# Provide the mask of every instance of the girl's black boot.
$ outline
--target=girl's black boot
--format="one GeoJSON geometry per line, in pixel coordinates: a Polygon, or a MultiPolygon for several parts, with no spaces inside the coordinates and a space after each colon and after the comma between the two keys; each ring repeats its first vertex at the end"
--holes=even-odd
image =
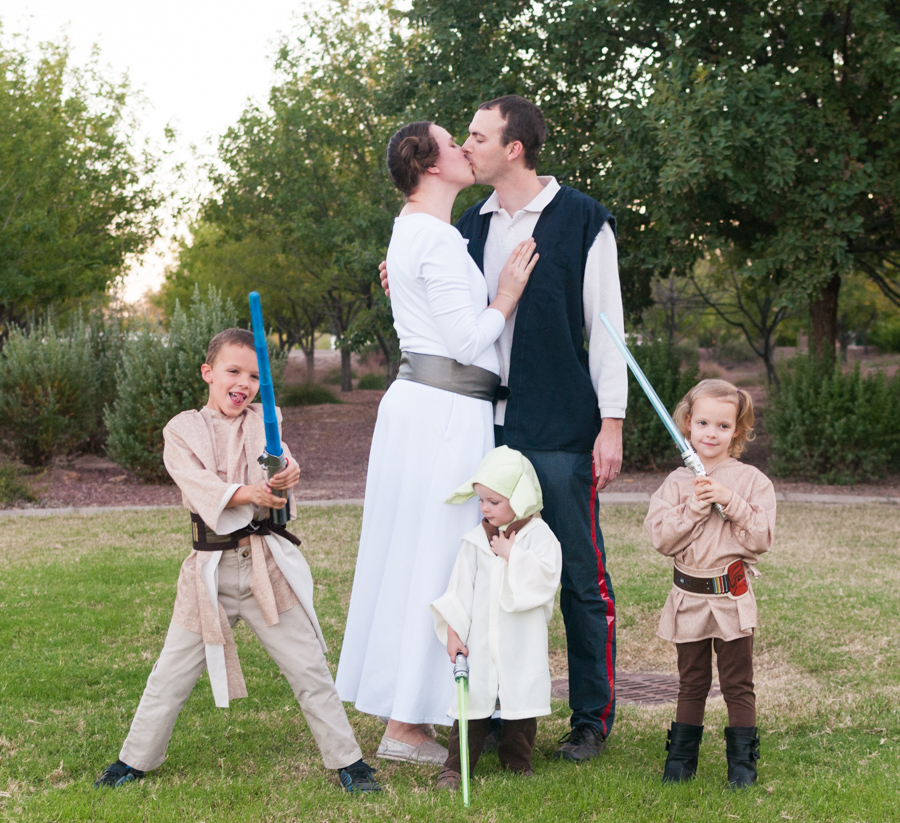
{"type": "Polygon", "coordinates": [[[760,741],[757,727],[725,727],[725,733],[728,781],[729,787],[735,789],[744,788],[755,784],[757,780],[757,762],[760,756],[760,741]]]}
{"type": "Polygon", "coordinates": [[[668,752],[664,769],[663,782],[684,782],[691,779],[696,774],[700,747],[704,727],[677,722],[673,722],[667,733],[667,741],[666,748],[668,752]]]}

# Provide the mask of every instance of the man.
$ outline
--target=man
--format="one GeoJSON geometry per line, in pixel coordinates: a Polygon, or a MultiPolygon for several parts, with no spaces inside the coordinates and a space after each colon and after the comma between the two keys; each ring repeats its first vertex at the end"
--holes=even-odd
{"type": "Polygon", "coordinates": [[[623,315],[618,274],[614,218],[597,201],[536,173],[537,157],[547,131],[540,108],[519,96],[507,96],[482,104],[473,117],[463,149],[472,164],[477,183],[494,186],[494,194],[467,211],[457,224],[487,281],[490,299],[495,298],[499,271],[518,241],[534,236],[540,257],[521,300],[497,343],[503,385],[509,387],[509,399],[498,401],[495,413],[496,442],[522,451],[534,465],[544,492],[544,518],[562,543],[563,557],[561,604],[567,637],[571,717],[571,730],[554,756],[575,761],[591,759],[603,752],[615,715],[615,604],[601,532],[596,520],[596,493],[620,473],[622,458],[622,426],[627,400],[626,365],[597,317],[604,310],[622,333],[623,315]]]}
{"type": "Polygon", "coordinates": [[[602,535],[596,520],[596,495],[621,471],[622,426],[627,400],[627,366],[597,317],[604,310],[622,334],[624,326],[618,273],[614,218],[597,201],[536,172],[537,156],[547,133],[543,115],[535,104],[515,95],[484,102],[474,114],[463,149],[473,166],[476,183],[494,186],[494,194],[465,212],[456,226],[468,241],[468,250],[485,275],[491,301],[496,297],[499,271],[519,241],[534,237],[540,257],[520,301],[497,343],[502,385],[508,387],[508,397],[495,404],[495,441],[521,451],[533,463],[544,493],[543,517],[562,543],[563,560],[561,604],[567,635],[571,729],[554,756],[578,762],[598,756],[604,750],[615,716],[615,606],[602,535]]]}

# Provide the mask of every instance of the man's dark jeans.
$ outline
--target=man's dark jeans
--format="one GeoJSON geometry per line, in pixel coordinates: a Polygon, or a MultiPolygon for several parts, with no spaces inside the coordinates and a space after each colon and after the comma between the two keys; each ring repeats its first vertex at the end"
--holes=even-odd
{"type": "MultiPolygon", "coordinates": [[[[542,516],[561,542],[563,557],[561,607],[566,628],[569,678],[569,705],[572,710],[571,727],[584,723],[598,728],[605,737],[612,729],[615,713],[614,685],[616,648],[615,637],[615,600],[611,580],[607,570],[603,538],[597,519],[596,493],[591,454],[536,450],[518,448],[533,464],[542,488],[544,504],[542,516]]],[[[496,445],[503,445],[503,428],[495,427],[496,445]]]]}

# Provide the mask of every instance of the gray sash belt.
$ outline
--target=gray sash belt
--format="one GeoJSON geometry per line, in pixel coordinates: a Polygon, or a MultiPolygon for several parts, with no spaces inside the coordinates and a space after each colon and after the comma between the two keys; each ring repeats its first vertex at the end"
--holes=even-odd
{"type": "Polygon", "coordinates": [[[472,365],[464,365],[453,359],[441,356],[410,352],[402,352],[397,378],[427,385],[477,399],[493,402],[506,387],[500,387],[500,377],[489,370],[472,365]]]}

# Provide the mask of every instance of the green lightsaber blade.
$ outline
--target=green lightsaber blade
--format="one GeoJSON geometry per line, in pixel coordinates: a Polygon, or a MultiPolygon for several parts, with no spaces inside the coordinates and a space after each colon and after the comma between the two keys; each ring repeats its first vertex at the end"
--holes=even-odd
{"type": "MultiPolygon", "coordinates": [[[[614,327],[610,319],[604,312],[600,312],[599,317],[617,348],[625,359],[635,378],[641,387],[662,422],[665,426],[680,452],[685,465],[692,471],[695,476],[707,476],[701,460],[692,447],[682,434],[623,340],[614,327]]],[[[725,521],[726,517],[722,505],[716,502],[715,509],[719,517],[725,521]]]]}
{"type": "Polygon", "coordinates": [[[457,655],[454,671],[457,687],[459,736],[462,792],[464,806],[469,807],[469,756],[468,733],[468,714],[467,701],[469,668],[466,657],[461,653],[457,655]]]}

